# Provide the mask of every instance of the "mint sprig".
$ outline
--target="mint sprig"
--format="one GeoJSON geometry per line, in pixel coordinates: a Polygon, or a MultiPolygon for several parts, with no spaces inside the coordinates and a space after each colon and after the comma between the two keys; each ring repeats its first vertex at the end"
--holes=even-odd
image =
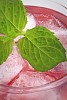
{"type": "Polygon", "coordinates": [[[38,26],[32,29],[28,30],[23,34],[23,30],[27,22],[26,11],[24,6],[21,0],[0,0],[0,33],[6,35],[1,37],[0,38],[0,64],[2,64],[5,60],[6,62],[7,57],[8,57],[12,50],[13,43],[13,39],[17,36],[21,35],[22,33],[24,36],[24,37],[18,41],[17,45],[19,50],[19,52],[23,58],[25,58],[32,66],[34,68],[38,71],[45,71],[50,69],[57,65],[59,63],[63,61],[66,61],[66,55],[65,53],[66,51],[60,42],[54,35],[53,33],[44,27],[38,26]]]}

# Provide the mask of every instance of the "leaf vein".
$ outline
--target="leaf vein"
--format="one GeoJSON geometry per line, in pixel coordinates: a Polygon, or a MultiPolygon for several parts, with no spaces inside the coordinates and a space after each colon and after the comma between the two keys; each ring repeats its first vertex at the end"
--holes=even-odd
{"type": "Polygon", "coordinates": [[[40,50],[39,49],[40,58],[43,65],[45,65],[41,58],[40,50]]]}
{"type": "Polygon", "coordinates": [[[26,38],[35,46],[37,46],[35,47],[39,49],[37,50],[39,50],[49,57],[50,58],[54,60],[54,62],[56,62],[54,58],[53,58],[49,55],[47,54],[42,50],[35,44],[27,37],[26,38]]]}
{"type": "Polygon", "coordinates": [[[60,52],[62,56],[63,56],[62,52],[58,49],[54,47],[48,46],[38,46],[42,48],[45,47],[46,47],[55,49],[60,52]]]}
{"type": "Polygon", "coordinates": [[[6,20],[10,22],[13,27],[20,33],[23,32],[18,29],[17,28],[6,16],[2,10],[1,8],[1,11],[6,19],[6,20]]]}

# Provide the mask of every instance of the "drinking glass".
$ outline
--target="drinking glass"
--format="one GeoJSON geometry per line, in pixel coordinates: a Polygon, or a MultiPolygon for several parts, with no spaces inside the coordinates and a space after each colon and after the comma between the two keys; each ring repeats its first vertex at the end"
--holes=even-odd
{"type": "MultiPolygon", "coordinates": [[[[31,87],[15,87],[6,85],[0,84],[0,100],[67,100],[67,64],[64,69],[65,71],[65,75],[61,78],[55,81],[45,84],[39,86],[31,87]]],[[[26,6],[27,12],[32,13],[37,13],[35,14],[41,13],[39,14],[45,13],[41,9],[41,7],[44,7],[48,9],[51,9],[51,12],[50,11],[46,10],[45,14],[47,11],[48,15],[50,12],[54,16],[58,18],[60,21],[61,19],[61,22],[65,24],[66,30],[67,28],[67,8],[65,6],[51,0],[34,0],[36,1],[32,0],[23,0],[24,5],[26,6]],[[52,13],[52,12],[54,11],[53,10],[57,11],[54,13],[52,13]],[[58,11],[58,15],[57,13],[58,11]]]]}

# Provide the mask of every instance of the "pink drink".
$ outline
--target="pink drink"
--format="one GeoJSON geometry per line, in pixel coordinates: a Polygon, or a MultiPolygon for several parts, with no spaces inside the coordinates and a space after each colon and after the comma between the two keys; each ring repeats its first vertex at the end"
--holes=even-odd
{"type": "MultiPolygon", "coordinates": [[[[0,100],[67,100],[67,62],[63,62],[59,64],[52,69],[46,72],[39,72],[35,71],[27,61],[23,59],[22,58],[19,53],[17,48],[16,45],[14,45],[12,54],[8,57],[7,61],[3,63],[0,67],[0,100]]],[[[49,30],[53,31],[65,48],[66,50],[66,55],[67,53],[67,17],[64,15],[53,10],[46,8],[37,7],[31,6],[26,6],[26,9],[28,14],[31,19],[30,20],[34,19],[32,20],[33,27],[37,25],[43,26],[48,28],[49,30]],[[34,25],[33,22],[34,20],[34,25]]]]}

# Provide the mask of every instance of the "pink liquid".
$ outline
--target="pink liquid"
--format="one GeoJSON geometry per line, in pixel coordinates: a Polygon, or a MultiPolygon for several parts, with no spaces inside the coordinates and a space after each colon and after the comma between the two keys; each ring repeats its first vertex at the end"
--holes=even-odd
{"type": "MultiPolygon", "coordinates": [[[[53,82],[57,80],[63,79],[61,78],[65,76],[66,76],[67,72],[67,62],[64,62],[59,64],[52,69],[46,72],[38,72],[33,69],[26,60],[22,59],[22,58],[18,52],[18,50],[16,46],[14,46],[12,54],[10,55],[6,62],[2,64],[0,68],[1,68],[1,72],[0,73],[2,72],[3,73],[0,77],[1,82],[0,83],[15,87],[25,88],[28,87],[28,88],[30,87],[34,87],[39,86],[53,82]],[[6,66],[5,68],[3,67],[6,66]]],[[[67,24],[66,20],[67,22],[67,17],[60,13],[56,12],[56,11],[45,8],[38,7],[26,6],[27,12],[31,15],[33,15],[36,23],[36,25],[38,25],[46,27],[50,30],[54,32],[55,34],[59,39],[61,43],[62,43],[66,50],[66,55],[67,53],[67,24]]],[[[19,94],[20,93],[15,94],[16,90],[16,89],[11,90],[9,87],[9,89],[5,89],[5,93],[3,92],[0,93],[0,100],[38,100],[36,99],[41,100],[67,100],[67,94],[66,96],[67,90],[67,81],[64,82],[64,83],[53,88],[52,88],[45,90],[40,90],[42,91],[28,93],[28,90],[23,90],[22,95],[21,93],[19,94]],[[14,93],[7,93],[6,95],[6,92],[12,92],[14,93]]],[[[66,77],[64,80],[67,79],[66,77]]]]}

